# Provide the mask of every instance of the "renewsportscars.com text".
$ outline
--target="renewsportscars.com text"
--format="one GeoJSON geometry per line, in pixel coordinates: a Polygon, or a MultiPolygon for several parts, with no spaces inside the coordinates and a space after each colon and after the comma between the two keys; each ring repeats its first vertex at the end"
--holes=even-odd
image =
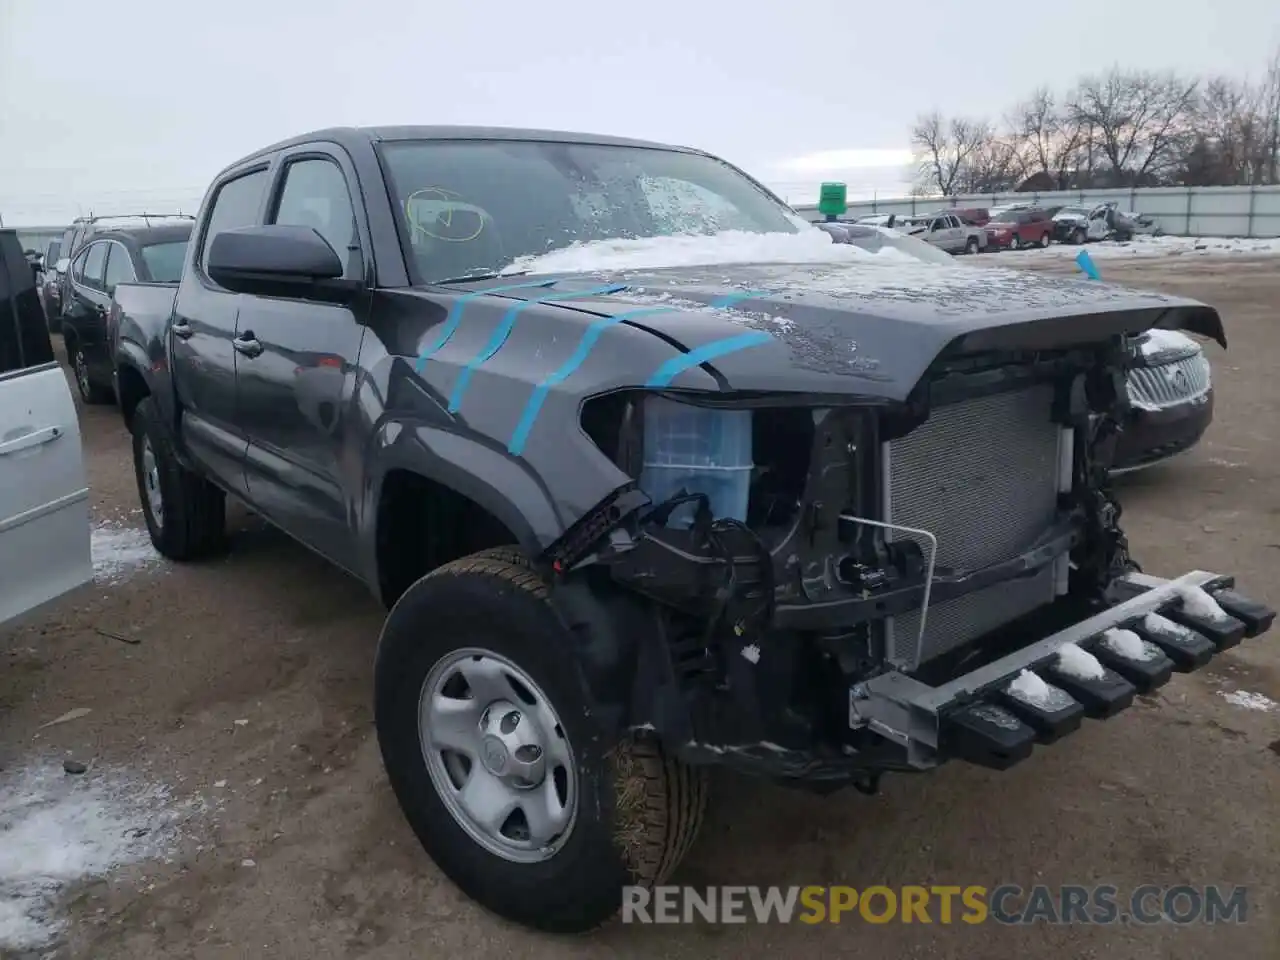
{"type": "Polygon", "coordinates": [[[842,923],[1005,924],[1194,924],[1242,923],[1247,920],[1247,888],[1240,886],[1161,886],[1150,883],[1125,891],[1110,885],[964,886],[799,886],[785,887],[729,886],[702,888],[671,886],[623,888],[622,922],[637,923],[842,923]]]}

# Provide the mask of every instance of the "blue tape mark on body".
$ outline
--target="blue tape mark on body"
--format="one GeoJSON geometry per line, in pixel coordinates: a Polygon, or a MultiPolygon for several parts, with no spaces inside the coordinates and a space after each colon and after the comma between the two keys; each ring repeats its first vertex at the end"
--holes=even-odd
{"type": "Polygon", "coordinates": [[[521,311],[539,304],[609,295],[626,289],[625,285],[616,284],[588,290],[554,293],[513,304],[506,312],[502,320],[481,352],[461,370],[449,401],[449,412],[456,413],[459,409],[473,372],[498,352],[509,336],[521,311]]]}
{"type": "Polygon", "coordinates": [[[464,309],[469,302],[477,298],[511,291],[535,288],[544,288],[554,285],[558,280],[548,280],[507,285],[469,292],[460,295],[454,302],[443,326],[435,341],[420,354],[415,365],[416,372],[421,373],[428,358],[439,350],[449,341],[460,325],[464,309]]]}
{"type": "Polygon", "coordinates": [[[687,353],[668,360],[658,368],[644,385],[649,388],[660,388],[669,385],[676,376],[688,370],[720,357],[769,342],[773,339],[768,333],[753,331],[709,343],[687,353]]]}
{"type": "Polygon", "coordinates": [[[709,305],[714,308],[724,309],[728,309],[741,302],[769,295],[768,291],[744,291],[719,297],[710,301],[709,305]]]}
{"type": "Polygon", "coordinates": [[[1101,279],[1100,274],[1093,260],[1086,250],[1081,249],[1075,259],[1078,266],[1091,280],[1097,281],[1101,279]]]}
{"type": "Polygon", "coordinates": [[[589,326],[575,351],[565,363],[536,386],[526,405],[508,446],[509,453],[518,456],[522,454],[529,435],[536,421],[543,403],[551,388],[567,379],[583,364],[603,331],[614,325],[639,316],[673,311],[677,308],[666,306],[655,306],[626,311],[611,317],[601,318],[589,326]]]}

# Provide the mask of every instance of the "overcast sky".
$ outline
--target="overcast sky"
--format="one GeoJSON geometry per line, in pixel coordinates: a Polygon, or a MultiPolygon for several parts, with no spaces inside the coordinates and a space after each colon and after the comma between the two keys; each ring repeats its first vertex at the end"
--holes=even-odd
{"type": "Polygon", "coordinates": [[[853,194],[901,190],[912,119],[928,109],[995,117],[1040,82],[1067,87],[1081,74],[1120,65],[1194,72],[1259,73],[1280,36],[1280,0],[1076,0],[1070,3],[966,4],[956,0],[738,0],[642,0],[638,2],[475,0],[234,0],[187,5],[180,0],[0,0],[0,214],[8,225],[68,219],[79,211],[195,206],[216,170],[257,147],[309,129],[343,124],[446,123],[531,126],[628,135],[702,147],[740,164],[798,202],[821,178],[844,177],[853,194]]]}

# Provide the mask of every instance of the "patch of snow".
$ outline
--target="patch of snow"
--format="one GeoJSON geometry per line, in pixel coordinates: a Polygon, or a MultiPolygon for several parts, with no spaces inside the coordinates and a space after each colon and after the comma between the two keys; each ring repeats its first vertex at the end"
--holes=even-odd
{"type": "Polygon", "coordinates": [[[1219,691],[1220,695],[1233,705],[1246,709],[1263,712],[1269,712],[1277,708],[1277,704],[1265,695],[1244,691],[1237,691],[1227,692],[1219,691]]]}
{"type": "Polygon", "coordinates": [[[147,530],[107,525],[93,528],[91,536],[91,553],[95,582],[118,583],[136,569],[159,562],[161,558],[153,546],[147,530]]]}
{"type": "Polygon", "coordinates": [[[503,273],[547,273],[670,269],[680,267],[737,264],[840,264],[884,258],[915,259],[889,247],[873,253],[854,245],[834,243],[830,235],[816,227],[793,233],[754,233],[742,231],[726,231],[712,235],[687,235],[580,242],[544,254],[517,258],[503,273]]]}
{"type": "Polygon", "coordinates": [[[1080,680],[1100,679],[1106,674],[1103,665],[1091,654],[1074,644],[1068,643],[1059,648],[1056,665],[1060,672],[1080,680]]]}
{"type": "Polygon", "coordinates": [[[1142,639],[1138,634],[1130,630],[1118,628],[1104,630],[1103,643],[1114,653],[1129,660],[1144,661],[1153,659],[1161,653],[1158,648],[1142,639]]]}
{"type": "Polygon", "coordinates": [[[1198,347],[1197,343],[1190,337],[1177,331],[1161,328],[1152,328],[1146,331],[1148,339],[1142,344],[1143,354],[1152,354],[1172,350],[1185,350],[1198,347]]]}
{"type": "Polygon", "coordinates": [[[1189,585],[1178,586],[1177,592],[1182,601],[1182,609],[1191,616],[1219,622],[1232,619],[1207,592],[1200,587],[1189,585]]]}
{"type": "Polygon", "coordinates": [[[1192,639],[1195,635],[1195,631],[1168,619],[1157,613],[1153,612],[1144,617],[1143,624],[1144,628],[1154,634],[1175,639],[1192,639]]]}
{"type": "Polygon", "coordinates": [[[1012,714],[1002,708],[993,705],[980,703],[973,707],[971,711],[973,715],[1003,729],[1017,730],[1021,722],[1012,714]]]}
{"type": "Polygon", "coordinates": [[[1074,698],[1059,688],[1049,684],[1036,674],[1024,668],[1008,687],[1009,694],[1031,705],[1050,712],[1060,710],[1070,706],[1074,698]]]}
{"type": "Polygon", "coordinates": [[[63,929],[64,920],[57,911],[59,894],[69,883],[105,875],[126,864],[168,856],[178,839],[183,805],[172,801],[167,787],[145,782],[124,771],[101,770],[88,777],[65,776],[56,762],[48,761],[0,774],[0,932],[0,955],[13,951],[37,949],[49,945],[63,929]]]}
{"type": "Polygon", "coordinates": [[[1280,238],[1230,238],[1214,237],[1140,236],[1129,242],[1103,241],[1091,243],[1084,247],[1056,244],[1044,249],[1034,249],[1015,251],[1003,251],[998,255],[1003,259],[1009,257],[1050,257],[1075,258],[1081,249],[1087,249],[1092,259],[1154,258],[1178,256],[1280,256],[1280,238]]]}
{"type": "Polygon", "coordinates": [[[759,646],[753,643],[743,647],[740,654],[752,664],[758,664],[760,659],[761,653],[759,646]]]}

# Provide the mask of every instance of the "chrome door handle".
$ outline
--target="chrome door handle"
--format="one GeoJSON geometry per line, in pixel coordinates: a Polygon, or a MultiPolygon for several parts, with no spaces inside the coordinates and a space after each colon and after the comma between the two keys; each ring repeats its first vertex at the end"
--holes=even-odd
{"type": "Polygon", "coordinates": [[[176,336],[183,339],[189,339],[193,334],[193,328],[187,322],[176,322],[171,325],[171,332],[176,336]]]}
{"type": "Polygon", "coordinates": [[[51,442],[59,438],[64,433],[60,427],[47,427],[42,429],[32,431],[0,444],[0,456],[12,454],[51,442]]]}
{"type": "Polygon", "coordinates": [[[264,350],[262,344],[251,335],[238,337],[231,342],[236,351],[250,358],[258,357],[264,350]]]}

